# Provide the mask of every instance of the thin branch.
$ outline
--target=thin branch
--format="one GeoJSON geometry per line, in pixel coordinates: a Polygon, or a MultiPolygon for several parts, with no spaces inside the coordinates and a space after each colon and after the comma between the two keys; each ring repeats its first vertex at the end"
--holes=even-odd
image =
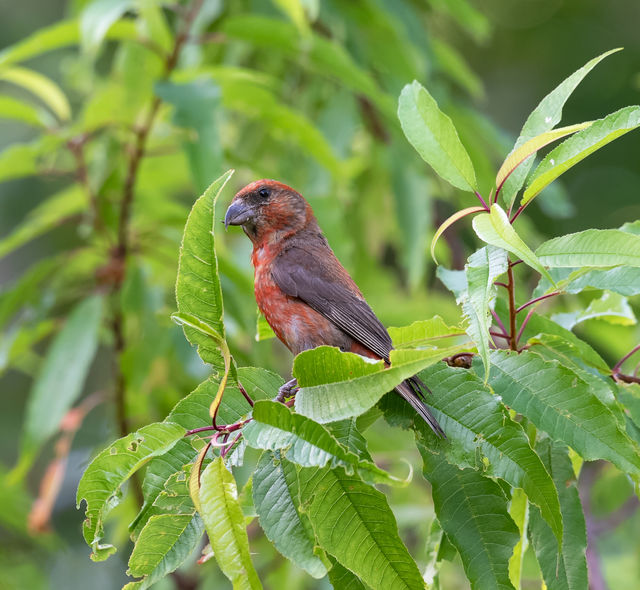
{"type": "Polygon", "coordinates": [[[526,206],[527,205],[521,205],[517,210],[515,214],[511,217],[510,222],[512,225],[514,222],[517,218],[524,210],[526,206]]]}
{"type": "Polygon", "coordinates": [[[516,338],[516,345],[517,345],[521,338],[524,332],[525,328],[531,317],[532,317],[536,307],[532,307],[525,318],[521,325],[516,338]]]}
{"type": "Polygon", "coordinates": [[[498,315],[495,311],[495,310],[490,308],[490,311],[494,319],[504,335],[508,337],[508,332],[504,324],[498,315]]]}
{"type": "Polygon", "coordinates": [[[622,357],[614,367],[613,366],[612,372],[615,373],[619,372],[620,369],[624,362],[638,351],[640,350],[640,344],[638,344],[628,353],[622,357]]]}
{"type": "Polygon", "coordinates": [[[516,309],[516,314],[530,306],[548,298],[558,295],[562,292],[556,291],[551,293],[538,297],[527,302],[516,309]]]}
{"type": "Polygon", "coordinates": [[[516,318],[515,295],[515,285],[513,271],[514,264],[509,263],[507,273],[508,271],[508,286],[509,308],[509,321],[510,325],[509,334],[510,338],[509,345],[512,350],[517,350],[516,318]]]}
{"type": "Polygon", "coordinates": [[[508,341],[510,340],[510,336],[507,334],[496,331],[490,330],[490,334],[495,337],[498,337],[504,339],[508,341]]]}
{"type": "Polygon", "coordinates": [[[474,191],[475,196],[477,197],[486,211],[490,211],[490,207],[487,204],[482,196],[478,191],[474,191]]]}

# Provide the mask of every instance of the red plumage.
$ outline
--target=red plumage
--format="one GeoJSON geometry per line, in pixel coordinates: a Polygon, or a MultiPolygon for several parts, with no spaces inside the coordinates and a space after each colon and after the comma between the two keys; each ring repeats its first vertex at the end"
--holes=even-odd
{"type": "MultiPolygon", "coordinates": [[[[318,225],[310,205],[301,195],[288,186],[273,180],[260,180],[248,185],[236,194],[225,216],[225,225],[241,225],[253,244],[252,261],[255,271],[254,289],[258,306],[279,339],[295,354],[322,345],[333,346],[371,358],[384,360],[388,365],[392,344],[388,333],[369,306],[355,283],[336,257],[318,225]]],[[[423,384],[417,377],[412,377],[399,385],[395,390],[411,404],[439,436],[445,435],[424,403],[423,384]]]]}

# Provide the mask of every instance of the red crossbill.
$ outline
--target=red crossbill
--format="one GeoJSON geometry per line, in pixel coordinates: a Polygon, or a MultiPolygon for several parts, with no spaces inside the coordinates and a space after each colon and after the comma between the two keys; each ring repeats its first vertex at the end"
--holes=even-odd
{"type": "MultiPolygon", "coordinates": [[[[327,345],[374,359],[383,359],[388,366],[392,342],[387,331],[365,300],[356,284],[335,256],[320,228],[309,203],[297,192],[288,186],[272,180],[259,180],[248,185],[236,194],[226,213],[224,225],[240,225],[253,243],[252,261],[255,271],[254,289],[258,306],[276,335],[294,355],[321,345],[327,345]]],[[[444,436],[442,429],[425,404],[423,391],[429,389],[415,376],[399,384],[394,390],[408,402],[439,436],[444,436]]]]}

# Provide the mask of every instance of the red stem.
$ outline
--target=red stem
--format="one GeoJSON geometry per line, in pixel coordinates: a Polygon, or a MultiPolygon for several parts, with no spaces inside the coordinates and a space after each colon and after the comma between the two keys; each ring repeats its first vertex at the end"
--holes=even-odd
{"type": "Polygon", "coordinates": [[[611,373],[618,373],[623,363],[634,354],[638,351],[640,350],[640,344],[638,344],[628,353],[619,360],[613,368],[611,373]]]}
{"type": "Polygon", "coordinates": [[[517,350],[516,320],[515,295],[515,285],[513,271],[513,264],[509,263],[508,268],[508,285],[509,307],[509,318],[510,324],[509,337],[510,335],[509,343],[511,350],[517,350]]]}
{"type": "Polygon", "coordinates": [[[535,309],[535,307],[534,307],[530,309],[530,310],[521,325],[516,338],[516,345],[517,345],[524,332],[524,330],[526,326],[533,314],[535,309]]]}
{"type": "Polygon", "coordinates": [[[495,311],[496,310],[490,309],[490,311],[493,317],[500,328],[502,332],[505,336],[508,336],[508,332],[502,321],[495,311]]]}
{"type": "Polygon", "coordinates": [[[476,196],[479,200],[485,209],[486,211],[490,211],[490,207],[487,204],[482,196],[478,191],[474,191],[474,192],[476,196]]]}
{"type": "Polygon", "coordinates": [[[530,306],[538,302],[543,300],[557,295],[561,293],[560,291],[556,291],[551,293],[538,297],[527,302],[516,309],[516,314],[530,306]]]}

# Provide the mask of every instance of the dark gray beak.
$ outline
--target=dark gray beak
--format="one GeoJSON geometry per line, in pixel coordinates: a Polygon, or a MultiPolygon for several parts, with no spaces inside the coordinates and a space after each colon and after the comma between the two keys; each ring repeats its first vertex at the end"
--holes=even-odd
{"type": "Polygon", "coordinates": [[[231,204],[227,210],[224,221],[226,229],[230,225],[241,225],[247,222],[251,217],[253,213],[252,208],[241,201],[236,201],[231,204]]]}

